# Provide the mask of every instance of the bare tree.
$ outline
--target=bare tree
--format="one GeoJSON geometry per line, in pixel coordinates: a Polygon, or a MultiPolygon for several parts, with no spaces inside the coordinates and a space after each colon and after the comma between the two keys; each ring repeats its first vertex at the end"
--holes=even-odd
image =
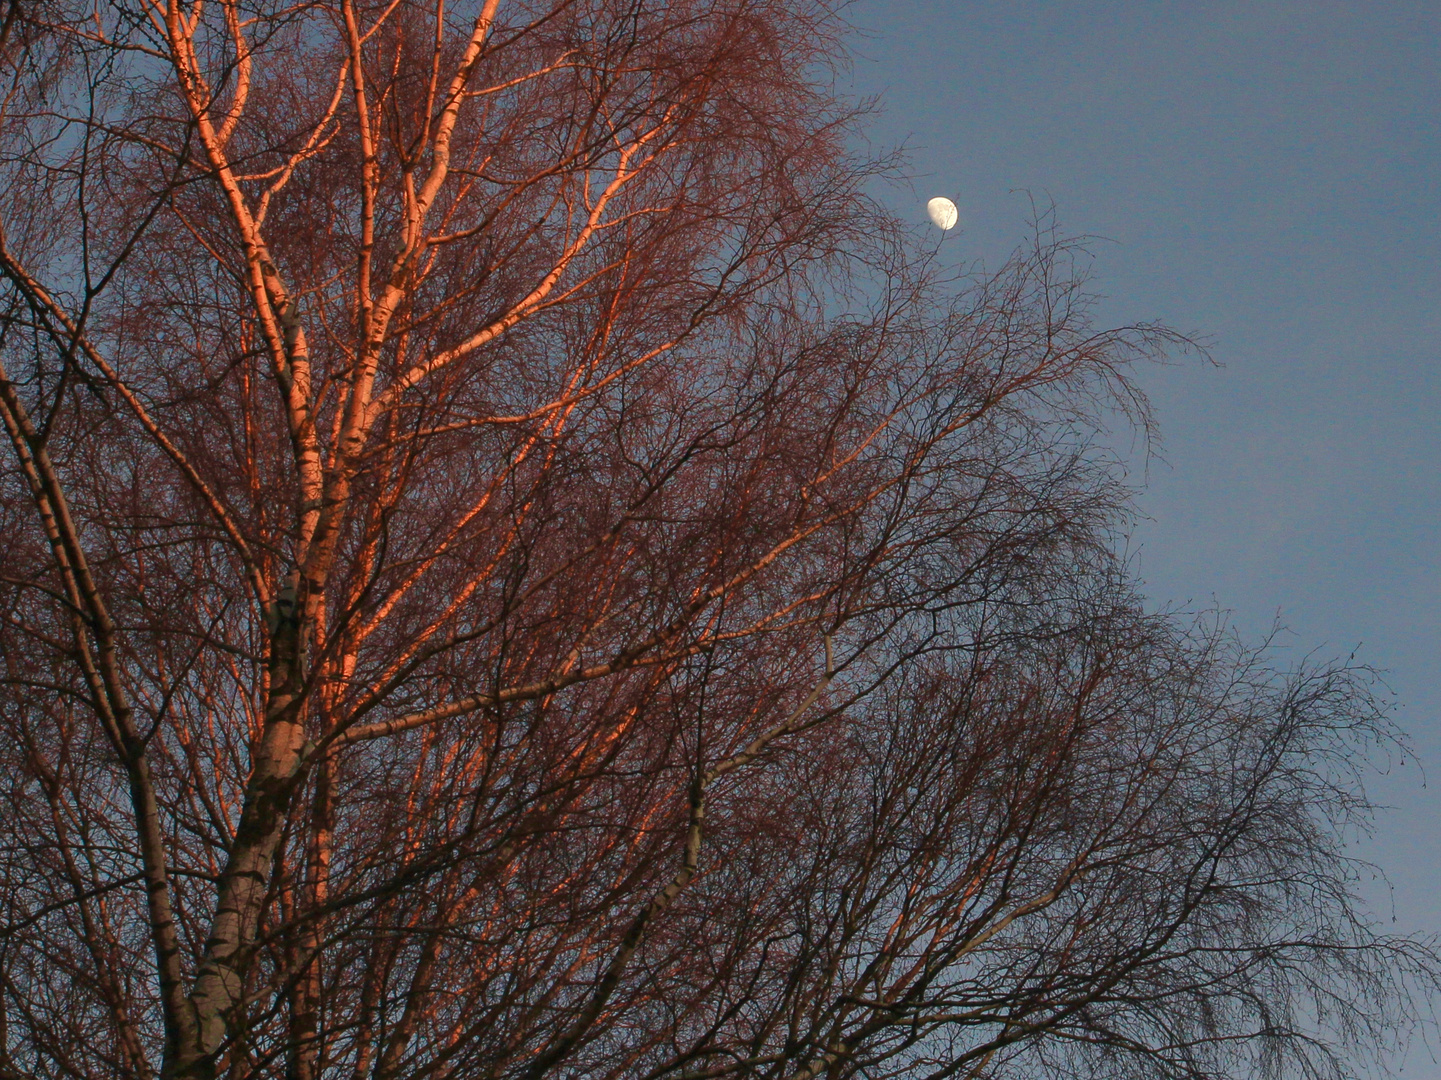
{"type": "Polygon", "coordinates": [[[1146,613],[1112,551],[1128,493],[1095,437],[1117,414],[1147,422],[1126,367],[1180,341],[1159,328],[1095,329],[1072,248],[1045,230],[996,276],[956,278],[865,194],[885,164],[854,154],[860,116],[832,88],[844,29],[830,4],[805,0],[338,0],[290,5],[246,0],[8,0],[3,20],[0,407],[10,450],[0,476],[4,825],[0,832],[0,1077],[884,1077],[1344,1074],[1349,1044],[1396,1032],[1438,968],[1425,943],[1378,935],[1358,910],[1345,840],[1370,812],[1359,780],[1368,754],[1394,737],[1364,671],[1329,665],[1279,674],[1216,628],[1146,613]]]}

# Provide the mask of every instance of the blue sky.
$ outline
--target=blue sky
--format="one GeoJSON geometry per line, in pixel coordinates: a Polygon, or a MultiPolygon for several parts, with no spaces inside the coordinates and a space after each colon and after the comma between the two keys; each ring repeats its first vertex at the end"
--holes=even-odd
{"type": "MultiPolygon", "coordinates": [[[[957,260],[996,263],[1024,233],[1032,196],[1054,202],[1065,230],[1108,238],[1094,246],[1104,320],[1115,323],[1155,319],[1210,339],[1218,369],[1192,362],[1140,372],[1160,420],[1162,458],[1146,470],[1135,564],[1157,604],[1230,609],[1237,626],[1254,639],[1281,620],[1285,653],[1349,653],[1386,670],[1432,786],[1412,764],[1377,778],[1375,791],[1394,807],[1359,853],[1383,866],[1395,888],[1372,890],[1379,916],[1403,929],[1441,930],[1441,527],[1441,3],[1101,2],[857,0],[848,16],[863,31],[853,75],[858,89],[884,98],[873,138],[910,147],[918,228],[929,195],[949,195],[960,207],[961,227],[944,248],[957,260]]],[[[1419,1046],[1404,1065],[1407,1077],[1441,1078],[1441,1067],[1419,1046]]]]}

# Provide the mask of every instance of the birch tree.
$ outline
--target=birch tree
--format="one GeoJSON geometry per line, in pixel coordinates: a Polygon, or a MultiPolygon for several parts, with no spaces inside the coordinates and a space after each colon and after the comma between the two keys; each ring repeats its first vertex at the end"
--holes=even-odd
{"type": "Polygon", "coordinates": [[[1129,493],[1096,437],[1119,418],[1149,423],[1129,366],[1184,342],[1159,327],[1095,327],[1075,249],[1044,229],[995,276],[959,275],[870,196],[889,163],[857,154],[865,114],[835,90],[845,30],[833,5],[805,0],[39,0],[8,0],[0,40],[6,91],[0,123],[0,409],[8,450],[0,477],[0,688],[6,781],[0,840],[0,1077],[755,1077],[1345,1074],[1349,1047],[1393,1034],[1437,969],[1426,942],[1381,935],[1358,907],[1345,842],[1369,815],[1361,774],[1395,737],[1365,672],[1343,665],[1278,672],[1216,627],[1148,614],[1113,552],[1129,493]]]}

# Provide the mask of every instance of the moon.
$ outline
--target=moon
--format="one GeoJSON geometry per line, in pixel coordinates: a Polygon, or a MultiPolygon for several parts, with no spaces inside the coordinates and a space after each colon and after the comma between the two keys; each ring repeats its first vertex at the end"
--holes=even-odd
{"type": "Polygon", "coordinates": [[[957,225],[958,218],[958,210],[954,203],[948,198],[938,196],[929,200],[927,204],[927,212],[931,222],[943,231],[948,231],[957,225]]]}

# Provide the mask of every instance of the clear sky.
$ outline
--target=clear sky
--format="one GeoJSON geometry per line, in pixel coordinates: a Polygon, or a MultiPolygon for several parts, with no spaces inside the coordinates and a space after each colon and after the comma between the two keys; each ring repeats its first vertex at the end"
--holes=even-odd
{"type": "MultiPolygon", "coordinates": [[[[1359,853],[1384,867],[1395,889],[1374,888],[1377,913],[1403,930],[1441,930],[1441,570],[1441,3],[1230,1],[857,0],[848,16],[865,31],[854,73],[858,89],[883,95],[884,112],[871,129],[878,144],[907,142],[916,179],[914,217],[922,224],[926,197],[944,193],[959,204],[961,223],[945,251],[994,264],[1024,233],[1031,194],[1054,203],[1067,232],[1102,235],[1095,268],[1108,323],[1157,319],[1210,338],[1219,369],[1192,363],[1140,373],[1159,413],[1164,461],[1152,463],[1139,507],[1148,517],[1134,537],[1138,569],[1157,604],[1230,608],[1239,627],[1254,639],[1280,618],[1292,657],[1316,647],[1386,668],[1431,785],[1412,764],[1378,778],[1374,791],[1395,808],[1359,853]]],[[[1441,1080],[1441,1065],[1419,1046],[1404,1064],[1407,1077],[1441,1080]]]]}

